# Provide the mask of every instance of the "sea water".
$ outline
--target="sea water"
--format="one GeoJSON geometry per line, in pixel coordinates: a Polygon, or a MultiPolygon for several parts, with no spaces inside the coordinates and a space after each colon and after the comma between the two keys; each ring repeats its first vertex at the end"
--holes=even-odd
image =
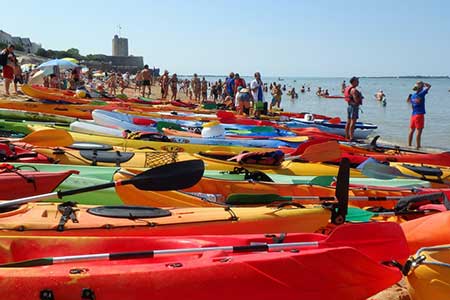
{"type": "MultiPolygon", "coordinates": [[[[381,140],[391,143],[402,145],[406,145],[409,128],[409,122],[411,114],[411,106],[406,101],[408,94],[413,93],[412,88],[418,79],[429,83],[433,86],[426,98],[426,108],[425,127],[422,139],[423,147],[439,148],[450,150],[450,79],[446,78],[360,78],[359,89],[365,97],[360,115],[360,121],[378,124],[378,130],[374,133],[381,136],[381,140]],[[386,106],[375,99],[374,94],[381,89],[386,95],[386,106]]],[[[283,92],[281,107],[286,111],[295,112],[309,112],[327,115],[334,117],[339,116],[342,120],[346,120],[347,103],[342,99],[328,99],[319,97],[315,94],[319,86],[323,89],[328,89],[330,95],[341,95],[341,84],[344,79],[348,85],[348,78],[266,77],[262,76],[262,80],[266,83],[276,82],[286,86],[287,90],[283,92]],[[290,99],[286,92],[294,87],[299,96],[299,99],[290,99]],[[312,91],[303,93],[300,92],[302,86],[309,87],[312,91]]],[[[224,80],[225,76],[206,76],[207,81],[224,80]]],[[[265,96],[267,101],[271,101],[270,91],[265,96]]],[[[243,77],[249,83],[252,77],[243,77]]]]}

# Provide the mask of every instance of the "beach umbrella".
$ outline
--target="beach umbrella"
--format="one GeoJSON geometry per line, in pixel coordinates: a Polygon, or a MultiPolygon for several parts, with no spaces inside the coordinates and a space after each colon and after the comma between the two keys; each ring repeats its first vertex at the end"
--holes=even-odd
{"type": "Polygon", "coordinates": [[[79,65],[66,60],[60,59],[55,59],[46,62],[38,66],[39,69],[50,68],[57,66],[61,69],[73,69],[79,67],[79,65]]]}
{"type": "Polygon", "coordinates": [[[21,65],[21,68],[23,72],[26,72],[36,67],[36,65],[34,64],[29,63],[21,65]]]}
{"type": "Polygon", "coordinates": [[[44,80],[44,77],[49,75],[53,73],[52,70],[47,68],[47,69],[37,71],[29,80],[28,84],[33,85],[35,85],[42,84],[44,80]]]}
{"type": "Polygon", "coordinates": [[[65,60],[71,62],[75,64],[79,64],[79,61],[78,60],[74,58],[66,57],[67,58],[62,58],[62,60],[65,60]]]}

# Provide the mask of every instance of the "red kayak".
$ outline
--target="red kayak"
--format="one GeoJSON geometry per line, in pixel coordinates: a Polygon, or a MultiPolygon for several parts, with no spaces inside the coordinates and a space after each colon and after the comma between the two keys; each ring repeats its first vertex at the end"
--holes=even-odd
{"type": "Polygon", "coordinates": [[[408,251],[402,230],[394,223],[342,225],[329,236],[318,234],[200,236],[176,237],[61,237],[57,239],[49,237],[2,237],[3,246],[0,250],[0,289],[10,300],[39,299],[45,294],[47,299],[77,300],[82,299],[142,299],[148,295],[152,299],[190,299],[203,300],[293,299],[365,299],[399,281],[402,277],[400,270],[380,263],[385,261],[406,259],[408,251]],[[355,242],[353,235],[365,238],[355,242]]]}
{"type": "Polygon", "coordinates": [[[17,170],[12,165],[2,164],[0,167],[0,198],[3,200],[10,200],[25,197],[41,194],[50,193],[72,174],[78,174],[78,171],[72,170],[73,171],[55,172],[45,172],[31,171],[17,170]]]}
{"type": "Polygon", "coordinates": [[[430,165],[445,166],[450,167],[450,152],[434,153],[413,153],[391,154],[384,154],[358,153],[344,152],[341,156],[347,158],[352,162],[350,163],[359,164],[363,162],[369,158],[373,158],[381,162],[394,162],[413,163],[417,163],[430,165]]]}
{"type": "Polygon", "coordinates": [[[177,100],[169,102],[174,106],[180,107],[191,108],[195,108],[198,106],[195,104],[184,102],[180,100],[177,100]]]}
{"type": "Polygon", "coordinates": [[[309,128],[291,128],[289,129],[297,134],[297,135],[302,136],[308,136],[312,138],[321,138],[329,140],[346,141],[345,137],[325,132],[317,128],[311,127],[307,127],[309,128]]]}
{"type": "Polygon", "coordinates": [[[28,145],[23,143],[19,143],[1,142],[0,140],[0,161],[5,162],[11,162],[34,163],[55,163],[47,157],[41,154],[28,150],[24,148],[28,145]]]}

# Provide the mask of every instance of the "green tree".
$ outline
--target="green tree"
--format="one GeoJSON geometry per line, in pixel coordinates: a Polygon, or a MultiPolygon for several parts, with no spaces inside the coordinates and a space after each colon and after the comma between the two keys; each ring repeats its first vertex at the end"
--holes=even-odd
{"type": "Polygon", "coordinates": [[[80,54],[78,49],[74,48],[71,48],[66,51],[64,52],[66,52],[68,57],[74,58],[78,60],[82,59],[82,56],[80,54]]]}

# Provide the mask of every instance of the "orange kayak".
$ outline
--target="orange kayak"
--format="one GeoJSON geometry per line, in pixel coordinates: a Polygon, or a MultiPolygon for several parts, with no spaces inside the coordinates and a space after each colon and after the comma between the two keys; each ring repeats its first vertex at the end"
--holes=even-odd
{"type": "MultiPolygon", "coordinates": [[[[224,203],[228,196],[232,194],[256,194],[303,197],[296,202],[304,204],[311,204],[318,203],[317,197],[322,197],[332,201],[336,193],[334,187],[326,187],[314,185],[298,184],[288,184],[257,181],[249,181],[227,180],[203,177],[196,185],[182,191],[190,193],[198,193],[200,197],[205,196],[210,202],[179,192],[168,192],[164,198],[159,198],[158,193],[140,190],[130,185],[120,187],[115,189],[125,204],[132,205],[143,205],[161,207],[165,206],[184,207],[205,207],[216,206],[224,203]]],[[[397,202],[397,198],[413,195],[413,191],[406,189],[368,189],[363,188],[351,188],[349,192],[349,204],[358,207],[379,206],[387,208],[393,208],[397,202]],[[351,197],[359,197],[359,199],[352,200],[351,197]]],[[[136,174],[142,171],[137,169],[135,170],[123,170],[115,173],[114,180],[123,180],[129,178],[126,172],[131,172],[136,174]]]]}
{"type": "Polygon", "coordinates": [[[309,206],[304,208],[290,207],[283,208],[269,207],[230,208],[226,207],[182,208],[171,208],[163,209],[148,207],[119,206],[113,207],[98,207],[77,205],[73,206],[73,203],[58,204],[52,203],[30,203],[7,210],[3,209],[0,215],[0,231],[1,235],[82,236],[131,236],[154,235],[160,236],[175,235],[218,234],[239,234],[283,232],[315,232],[328,225],[331,214],[331,210],[318,206],[309,206]]]}
{"type": "Polygon", "coordinates": [[[12,101],[10,100],[0,100],[0,108],[3,108],[19,110],[34,112],[39,112],[43,113],[60,115],[82,119],[92,119],[91,112],[96,109],[106,110],[110,111],[121,108],[124,109],[130,106],[118,103],[102,105],[74,104],[67,105],[63,104],[46,104],[38,102],[12,101]]]}
{"type": "Polygon", "coordinates": [[[72,103],[77,104],[88,104],[92,100],[79,98],[74,95],[73,92],[58,89],[35,86],[24,84],[21,88],[23,93],[30,97],[44,100],[59,101],[63,101],[72,103]]]}

